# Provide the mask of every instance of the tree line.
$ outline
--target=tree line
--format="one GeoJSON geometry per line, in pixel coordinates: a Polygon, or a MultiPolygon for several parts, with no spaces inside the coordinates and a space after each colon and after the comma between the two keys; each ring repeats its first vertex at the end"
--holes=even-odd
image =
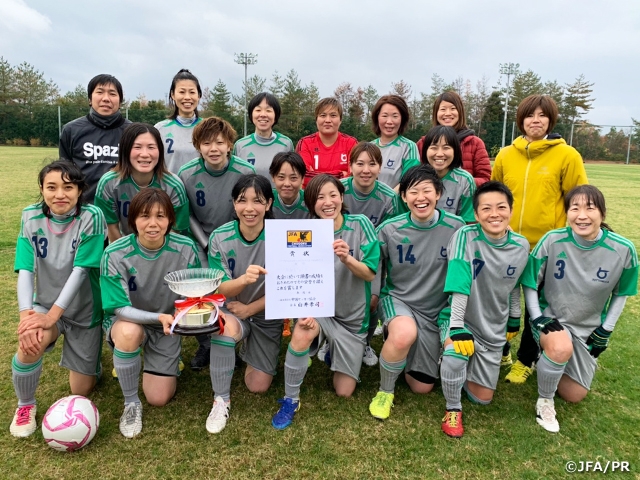
{"type": "MultiPolygon", "coordinates": [[[[495,156],[501,145],[507,85],[500,83],[490,86],[486,76],[474,83],[461,77],[448,82],[438,74],[433,74],[430,92],[416,92],[403,80],[391,83],[388,92],[379,92],[371,85],[364,87],[345,82],[339,84],[332,93],[345,106],[341,130],[360,139],[371,139],[375,137],[371,127],[370,113],[379,96],[389,93],[400,95],[407,101],[412,115],[406,137],[417,141],[431,126],[432,106],[437,95],[448,90],[455,90],[464,100],[468,124],[484,141],[491,156],[495,156]]],[[[26,62],[13,66],[0,56],[0,144],[27,145],[58,145],[58,105],[62,124],[88,113],[87,87],[80,85],[62,95],[55,82],[26,62]]],[[[597,126],[590,124],[586,117],[593,107],[593,84],[580,74],[572,83],[561,84],[554,80],[544,80],[532,70],[516,71],[509,88],[506,142],[510,143],[518,104],[529,95],[537,93],[549,94],[559,106],[559,121],[554,131],[569,141],[588,159],[625,160],[629,139],[627,133],[612,126],[605,135],[597,126]]],[[[270,91],[279,99],[283,112],[276,129],[296,141],[300,138],[316,131],[314,112],[315,105],[322,96],[315,83],[303,84],[296,70],[292,69],[283,76],[276,71],[269,79],[255,75],[247,79],[246,88],[248,98],[262,91],[270,91]]],[[[240,93],[234,94],[221,79],[212,87],[204,86],[199,110],[202,116],[219,116],[228,120],[242,136],[244,109],[244,83],[240,93]]],[[[142,94],[132,100],[127,100],[122,106],[130,120],[155,123],[167,117],[169,110],[165,99],[149,100],[142,94]]],[[[636,127],[632,140],[632,159],[640,162],[640,153],[637,148],[640,132],[636,127]]],[[[640,122],[632,119],[633,125],[640,128],[640,122]]],[[[514,135],[520,135],[516,127],[514,135]]]]}

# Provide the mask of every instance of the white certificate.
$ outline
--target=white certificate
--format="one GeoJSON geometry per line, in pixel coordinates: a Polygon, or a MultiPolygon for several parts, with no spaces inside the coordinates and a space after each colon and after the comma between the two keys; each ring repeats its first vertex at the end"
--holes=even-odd
{"type": "Polygon", "coordinates": [[[334,260],[333,243],[334,239],[333,220],[324,219],[308,219],[306,220],[265,220],[265,267],[268,272],[265,279],[265,319],[318,317],[329,317],[335,315],[334,260]]]}

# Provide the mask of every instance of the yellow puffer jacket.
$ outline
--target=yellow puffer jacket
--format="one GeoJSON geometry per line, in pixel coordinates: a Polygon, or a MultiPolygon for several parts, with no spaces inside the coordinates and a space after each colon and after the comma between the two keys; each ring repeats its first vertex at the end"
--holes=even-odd
{"type": "Polygon", "coordinates": [[[563,201],[564,195],[574,187],[588,182],[582,159],[577,150],[570,146],[558,135],[551,134],[539,141],[530,142],[522,136],[515,139],[512,145],[504,148],[497,155],[493,169],[491,179],[503,182],[510,188],[514,197],[513,215],[510,224],[514,231],[526,237],[532,249],[544,234],[550,230],[563,227],[567,224],[563,201]]]}

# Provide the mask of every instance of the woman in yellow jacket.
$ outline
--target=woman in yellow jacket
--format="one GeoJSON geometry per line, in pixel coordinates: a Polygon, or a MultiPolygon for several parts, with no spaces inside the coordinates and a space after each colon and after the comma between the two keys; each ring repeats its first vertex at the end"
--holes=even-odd
{"type": "MultiPolygon", "coordinates": [[[[497,156],[493,169],[491,179],[503,182],[510,188],[514,197],[513,214],[510,225],[514,231],[526,237],[532,249],[547,231],[566,226],[566,217],[563,201],[565,194],[578,185],[588,183],[582,159],[578,151],[571,147],[557,134],[550,133],[557,122],[558,110],[556,103],[549,95],[531,95],[523,100],[518,107],[516,119],[519,130],[524,134],[515,139],[512,145],[502,149],[497,156]]],[[[506,381],[514,383],[524,383],[533,370],[532,366],[538,355],[538,349],[531,333],[528,315],[525,309],[524,331],[517,355],[518,359],[506,377],[506,381]]],[[[509,343],[503,352],[503,363],[510,363],[509,343]]],[[[508,337],[513,338],[515,334],[511,333],[508,337]]]]}

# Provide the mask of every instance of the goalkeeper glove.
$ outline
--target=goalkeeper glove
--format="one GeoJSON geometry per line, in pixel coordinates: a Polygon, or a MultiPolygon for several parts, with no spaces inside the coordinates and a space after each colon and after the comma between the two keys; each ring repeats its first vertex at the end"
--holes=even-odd
{"type": "Polygon", "coordinates": [[[457,329],[450,330],[449,335],[450,338],[453,342],[454,348],[456,353],[465,355],[469,356],[473,355],[474,351],[474,341],[473,336],[471,332],[465,328],[459,328],[457,329]]]}
{"type": "Polygon", "coordinates": [[[509,317],[507,324],[506,339],[508,343],[518,335],[520,327],[520,318],[513,317],[509,317]]]}
{"type": "Polygon", "coordinates": [[[540,316],[535,319],[531,319],[530,322],[531,328],[539,331],[542,333],[547,334],[551,332],[555,332],[564,330],[564,329],[557,319],[543,316],[540,316]]]}
{"type": "Polygon", "coordinates": [[[597,358],[601,353],[605,351],[608,346],[610,336],[612,332],[605,330],[601,325],[593,331],[587,340],[587,344],[590,348],[590,353],[592,357],[597,358]]]}

